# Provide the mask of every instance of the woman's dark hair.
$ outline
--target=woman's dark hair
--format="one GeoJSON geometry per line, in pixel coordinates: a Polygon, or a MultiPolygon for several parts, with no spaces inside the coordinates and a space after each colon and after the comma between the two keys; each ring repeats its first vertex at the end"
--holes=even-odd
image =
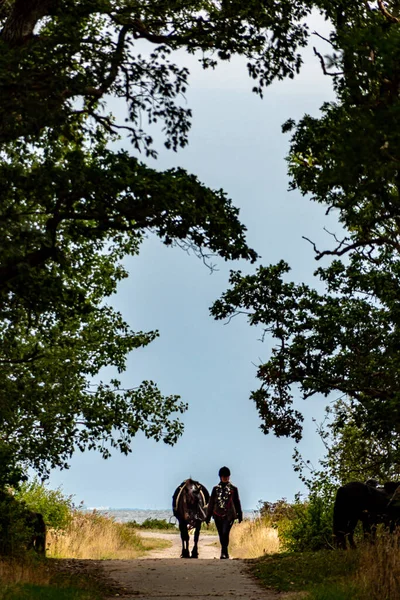
{"type": "Polygon", "coordinates": [[[224,466],[220,468],[219,472],[219,476],[222,477],[227,477],[231,475],[230,469],[228,467],[224,466]]]}

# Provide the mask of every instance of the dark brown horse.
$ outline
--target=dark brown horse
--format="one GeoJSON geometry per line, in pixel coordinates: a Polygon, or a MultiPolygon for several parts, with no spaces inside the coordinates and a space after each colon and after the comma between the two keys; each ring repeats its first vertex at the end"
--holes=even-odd
{"type": "Polygon", "coordinates": [[[209,492],[202,484],[189,478],[176,488],[173,497],[173,514],[178,519],[180,532],[182,541],[182,549],[181,558],[198,558],[198,542],[202,523],[206,517],[206,509],[209,499],[209,492]],[[190,556],[189,547],[189,532],[194,528],[194,544],[190,556]]]}
{"type": "Polygon", "coordinates": [[[355,548],[354,533],[357,523],[361,521],[365,538],[374,538],[377,524],[382,523],[393,530],[397,523],[400,511],[393,501],[395,490],[399,484],[394,482],[388,482],[382,488],[355,481],[346,484],[338,488],[334,505],[333,520],[333,530],[335,542],[338,548],[346,549],[348,543],[351,548],[355,548]]]}
{"type": "Polygon", "coordinates": [[[13,495],[3,490],[0,490],[0,555],[11,555],[19,552],[23,550],[33,550],[40,554],[45,555],[46,549],[46,525],[42,515],[29,509],[25,503],[14,498],[13,495]]]}
{"type": "Polygon", "coordinates": [[[25,520],[27,528],[30,533],[29,538],[27,542],[27,550],[33,549],[39,554],[45,555],[46,549],[46,525],[44,520],[42,514],[34,511],[27,510],[25,520]]]}

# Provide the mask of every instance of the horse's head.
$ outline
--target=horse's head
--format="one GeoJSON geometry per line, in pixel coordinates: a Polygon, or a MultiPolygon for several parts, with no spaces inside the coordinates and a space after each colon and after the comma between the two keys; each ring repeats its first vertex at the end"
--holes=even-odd
{"type": "Polygon", "coordinates": [[[197,482],[191,479],[187,479],[185,483],[186,501],[188,506],[193,507],[197,506],[199,504],[201,489],[201,485],[197,482]]]}

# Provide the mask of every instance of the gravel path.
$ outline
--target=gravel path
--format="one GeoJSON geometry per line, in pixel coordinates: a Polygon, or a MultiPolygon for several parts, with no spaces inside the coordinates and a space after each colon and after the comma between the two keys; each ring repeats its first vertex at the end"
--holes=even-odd
{"type": "Polygon", "coordinates": [[[220,547],[214,545],[218,536],[204,535],[199,538],[199,559],[179,559],[181,548],[180,536],[175,534],[152,534],[148,532],[143,536],[170,539],[173,545],[166,549],[154,551],[145,558],[133,560],[109,560],[98,562],[98,566],[103,570],[104,574],[118,585],[120,590],[118,595],[126,600],[211,600],[215,598],[219,600],[275,600],[282,595],[264,589],[249,575],[245,561],[237,559],[233,560],[219,560],[220,547]]]}

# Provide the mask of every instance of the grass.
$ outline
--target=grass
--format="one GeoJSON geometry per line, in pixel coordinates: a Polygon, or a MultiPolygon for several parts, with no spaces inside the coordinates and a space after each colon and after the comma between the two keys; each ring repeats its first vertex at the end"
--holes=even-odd
{"type": "Polygon", "coordinates": [[[316,552],[298,552],[277,554],[250,561],[250,567],[253,573],[264,586],[282,592],[298,592],[296,597],[311,600],[400,600],[400,535],[383,535],[375,545],[363,544],[355,551],[331,550],[323,550],[316,552]]]}
{"type": "Polygon", "coordinates": [[[103,596],[101,592],[106,587],[93,575],[72,575],[56,569],[53,561],[28,555],[23,559],[0,559],[0,600],[100,600],[103,596]]]}
{"type": "Polygon", "coordinates": [[[100,596],[95,592],[80,589],[75,587],[71,588],[61,588],[57,586],[42,586],[30,584],[19,584],[0,588],[0,600],[100,600],[100,596]]]}
{"type": "Polygon", "coordinates": [[[22,559],[0,560],[0,600],[99,600],[106,595],[120,595],[107,593],[109,585],[97,573],[87,572],[83,574],[66,570],[66,564],[61,560],[53,559],[129,559],[142,556],[149,550],[171,546],[169,541],[157,539],[142,539],[131,525],[119,523],[98,513],[84,513],[76,511],[71,522],[63,532],[51,530],[48,532],[47,547],[47,559],[39,558],[35,555],[29,555],[22,559]]]}
{"type": "Polygon", "coordinates": [[[239,524],[235,524],[232,528],[230,536],[230,547],[232,555],[236,558],[256,558],[265,555],[279,552],[279,539],[277,530],[271,527],[262,519],[253,520],[246,520],[239,524]]]}
{"type": "Polygon", "coordinates": [[[166,540],[150,539],[142,539],[131,525],[118,523],[111,518],[103,516],[95,512],[91,513],[83,513],[77,512],[66,530],[60,532],[50,531],[48,537],[48,549],[47,556],[57,558],[94,559],[132,559],[144,555],[147,551],[157,548],[170,547],[170,542],[166,540]]]}
{"type": "Polygon", "coordinates": [[[273,588],[279,591],[302,591],[307,590],[311,587],[339,581],[354,575],[359,564],[360,557],[358,552],[321,550],[317,552],[299,552],[276,554],[258,559],[251,564],[251,569],[256,577],[267,587],[273,588]]]}

